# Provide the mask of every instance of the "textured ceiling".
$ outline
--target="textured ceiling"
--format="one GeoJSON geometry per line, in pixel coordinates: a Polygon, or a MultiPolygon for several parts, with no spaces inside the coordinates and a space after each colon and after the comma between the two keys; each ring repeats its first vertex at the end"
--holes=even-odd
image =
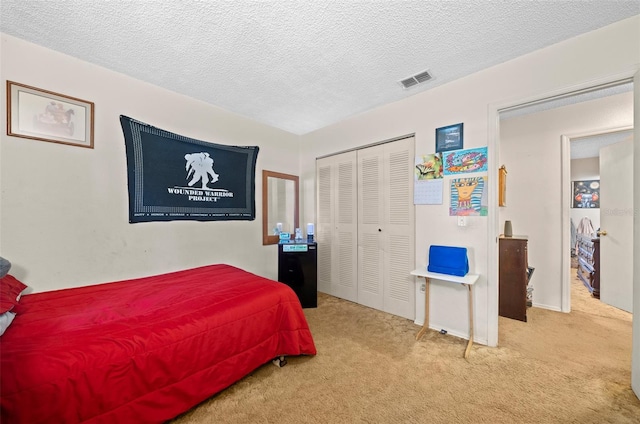
{"type": "Polygon", "coordinates": [[[570,147],[571,155],[571,159],[580,159],[596,157],[600,157],[600,148],[613,144],[614,144],[633,137],[633,130],[624,130],[579,138],[571,139],[570,147]]]}
{"type": "Polygon", "coordinates": [[[328,1],[324,0],[308,1],[128,1],[62,0],[58,1],[0,0],[0,28],[3,32],[195,98],[266,124],[297,134],[304,134],[389,102],[393,102],[549,45],[640,13],[640,0],[534,0],[328,1]],[[428,69],[435,78],[405,91],[397,81],[428,69]]]}
{"type": "MultiPolygon", "coordinates": [[[[633,89],[633,82],[626,82],[615,85],[599,88],[590,89],[580,93],[573,94],[570,96],[562,96],[539,102],[536,102],[530,105],[525,105],[501,112],[499,116],[501,120],[510,119],[516,117],[545,111],[577,103],[583,102],[632,91],[633,89]]],[[[571,139],[570,150],[570,159],[581,159],[599,157],[601,147],[616,143],[634,135],[632,130],[616,131],[584,137],[571,139]]]]}

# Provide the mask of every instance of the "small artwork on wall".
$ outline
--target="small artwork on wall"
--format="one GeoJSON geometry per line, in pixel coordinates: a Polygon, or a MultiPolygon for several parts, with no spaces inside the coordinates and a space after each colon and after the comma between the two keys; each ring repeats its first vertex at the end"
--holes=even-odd
{"type": "Polygon", "coordinates": [[[437,153],[454,150],[463,149],[463,123],[456,124],[438,128],[435,130],[436,134],[436,147],[435,149],[437,153]]]}
{"type": "Polygon", "coordinates": [[[488,206],[486,188],[487,176],[479,176],[481,177],[457,178],[451,179],[450,216],[488,216],[488,206]]]}
{"type": "Polygon", "coordinates": [[[599,180],[583,180],[581,181],[573,181],[573,195],[572,208],[589,209],[595,209],[600,207],[600,198],[599,194],[600,186],[599,180]]]}
{"type": "Polygon", "coordinates": [[[449,152],[444,153],[443,161],[444,163],[444,175],[452,175],[477,172],[487,172],[488,168],[488,147],[482,147],[480,148],[468,149],[449,152]]]}
{"type": "Polygon", "coordinates": [[[94,103],[92,102],[7,80],[7,135],[24,138],[69,145],[93,149],[94,111],[94,103]]]}
{"type": "Polygon", "coordinates": [[[416,180],[427,180],[443,178],[443,170],[442,153],[436,153],[434,154],[428,154],[416,156],[415,164],[416,163],[414,172],[415,174],[416,180]]]}

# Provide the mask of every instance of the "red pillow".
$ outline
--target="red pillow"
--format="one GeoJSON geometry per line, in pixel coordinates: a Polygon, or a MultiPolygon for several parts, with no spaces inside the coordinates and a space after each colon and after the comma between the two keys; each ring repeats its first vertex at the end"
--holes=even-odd
{"type": "Polygon", "coordinates": [[[28,287],[11,275],[7,274],[6,276],[0,279],[0,314],[10,311],[14,306],[18,304],[18,296],[28,287]]]}

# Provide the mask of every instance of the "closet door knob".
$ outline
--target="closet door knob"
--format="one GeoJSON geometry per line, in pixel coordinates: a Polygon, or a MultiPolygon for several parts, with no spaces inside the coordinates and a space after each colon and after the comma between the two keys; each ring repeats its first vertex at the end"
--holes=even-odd
{"type": "Polygon", "coordinates": [[[598,231],[597,234],[599,236],[605,236],[607,235],[607,231],[605,230],[601,231],[598,231]]]}

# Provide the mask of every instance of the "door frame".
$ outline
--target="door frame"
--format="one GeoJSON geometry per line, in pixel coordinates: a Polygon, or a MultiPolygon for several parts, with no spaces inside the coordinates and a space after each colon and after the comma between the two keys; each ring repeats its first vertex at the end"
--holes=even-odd
{"type": "Polygon", "coordinates": [[[561,172],[561,187],[562,239],[561,244],[562,260],[561,259],[562,272],[561,311],[567,313],[571,311],[571,284],[570,271],[571,259],[570,252],[571,244],[570,221],[571,208],[570,207],[572,195],[571,190],[571,169],[570,144],[573,139],[592,136],[598,136],[618,132],[633,130],[633,125],[591,130],[561,135],[561,155],[562,159],[561,172]]]}
{"type": "MultiPolygon", "coordinates": [[[[500,112],[563,97],[568,97],[602,87],[618,84],[627,80],[632,80],[635,86],[640,84],[640,80],[634,80],[634,76],[638,71],[637,67],[630,67],[623,71],[580,83],[562,87],[557,89],[528,96],[488,104],[487,111],[487,131],[488,159],[489,163],[496,164],[500,163],[499,151],[500,147],[500,112]]],[[[498,240],[500,232],[499,225],[498,199],[497,184],[490,184],[488,192],[490,206],[487,229],[487,278],[488,282],[487,295],[487,345],[493,347],[498,346],[498,300],[499,296],[498,283],[498,240]]],[[[498,181],[498,166],[490,166],[488,173],[489,181],[498,181]]],[[[638,119],[640,105],[636,105],[634,96],[634,120],[638,119]]],[[[637,133],[640,122],[634,123],[637,133]]],[[[634,280],[634,289],[639,283],[634,280]]]]}

